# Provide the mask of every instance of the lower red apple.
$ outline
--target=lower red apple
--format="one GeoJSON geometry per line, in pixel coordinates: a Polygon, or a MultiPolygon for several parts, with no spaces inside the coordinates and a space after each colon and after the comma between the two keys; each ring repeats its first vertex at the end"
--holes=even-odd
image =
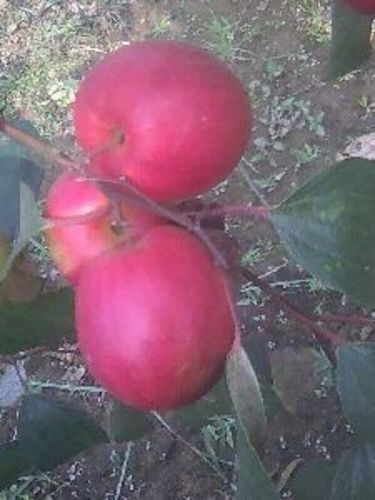
{"type": "Polygon", "coordinates": [[[344,0],[344,2],[354,10],[362,14],[371,15],[375,15],[375,0],[344,0]]]}
{"type": "Polygon", "coordinates": [[[215,265],[209,253],[199,240],[186,231],[172,226],[161,226],[150,230],[135,243],[110,251],[91,261],[82,269],[76,295],[76,320],[80,349],[94,378],[115,397],[126,404],[143,410],[174,409],[195,401],[211,388],[222,374],[228,352],[232,346],[235,331],[226,280],[223,274],[215,265]]]}
{"type": "Polygon", "coordinates": [[[239,161],[246,148],[251,131],[252,115],[247,93],[239,80],[224,63],[206,51],[187,43],[168,40],[160,41],[153,40],[135,43],[121,48],[106,56],[89,71],[79,87],[74,108],[75,129],[78,142],[92,156],[91,167],[97,176],[112,178],[126,176],[141,190],[158,201],[171,202],[188,199],[204,192],[226,178],[239,161]]]}
{"type": "Polygon", "coordinates": [[[47,196],[45,216],[52,221],[45,233],[50,249],[56,264],[61,272],[72,285],[76,283],[83,264],[106,251],[123,243],[124,239],[130,237],[135,238],[140,236],[148,228],[161,223],[162,219],[158,216],[142,207],[130,203],[126,198],[120,203],[124,226],[119,232],[113,224],[113,216],[109,199],[95,183],[72,173],[65,173],[58,178],[51,188],[47,196]]]}

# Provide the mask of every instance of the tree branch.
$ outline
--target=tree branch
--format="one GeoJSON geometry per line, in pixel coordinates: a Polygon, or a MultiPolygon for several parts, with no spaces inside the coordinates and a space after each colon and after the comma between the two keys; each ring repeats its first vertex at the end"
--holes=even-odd
{"type": "Polygon", "coordinates": [[[224,257],[217,247],[215,246],[201,226],[199,222],[195,223],[186,215],[169,208],[151,199],[131,183],[129,179],[123,177],[117,180],[93,178],[87,179],[102,185],[112,185],[125,195],[129,195],[131,199],[135,199],[142,204],[146,208],[159,215],[171,221],[193,233],[204,243],[211,253],[217,265],[219,265],[225,269],[229,268],[224,257]]]}
{"type": "Polygon", "coordinates": [[[370,326],[375,328],[375,318],[371,318],[363,317],[359,315],[343,315],[325,314],[323,315],[315,316],[316,321],[320,322],[333,323],[341,323],[352,324],[362,326],[370,326]]]}
{"type": "Polygon", "coordinates": [[[241,271],[244,278],[252,282],[268,295],[273,301],[278,303],[280,307],[284,309],[295,319],[309,328],[319,340],[330,344],[335,348],[344,342],[335,332],[322,327],[317,324],[317,319],[310,315],[303,313],[288,300],[273,288],[266,282],[259,278],[251,269],[242,267],[241,271]]]}
{"type": "Polygon", "coordinates": [[[69,170],[79,170],[80,166],[67,156],[56,149],[45,141],[21,130],[8,122],[0,115],[0,130],[4,135],[26,147],[30,150],[34,151],[43,157],[48,162],[69,170]]]}

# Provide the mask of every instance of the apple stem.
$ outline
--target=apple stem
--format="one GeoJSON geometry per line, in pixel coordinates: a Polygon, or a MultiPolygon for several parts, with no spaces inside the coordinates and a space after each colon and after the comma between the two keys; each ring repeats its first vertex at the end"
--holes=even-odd
{"type": "Polygon", "coordinates": [[[0,132],[1,132],[10,139],[15,141],[26,147],[28,149],[34,151],[45,159],[49,163],[57,165],[68,170],[80,170],[80,166],[77,163],[42,139],[34,136],[29,133],[19,129],[7,121],[0,115],[0,132]]]}
{"type": "Polygon", "coordinates": [[[318,340],[324,343],[328,343],[334,347],[338,346],[344,342],[338,334],[332,331],[318,325],[319,318],[303,313],[288,300],[273,288],[265,281],[257,276],[253,269],[241,267],[241,271],[244,278],[252,282],[268,295],[274,302],[278,303],[281,308],[286,310],[292,317],[309,328],[318,340]]]}
{"type": "Polygon", "coordinates": [[[114,131],[113,135],[109,140],[108,142],[103,145],[100,146],[93,150],[89,155],[90,160],[92,160],[101,154],[111,150],[115,148],[117,146],[119,146],[125,142],[125,136],[123,132],[118,129],[114,131]]]}

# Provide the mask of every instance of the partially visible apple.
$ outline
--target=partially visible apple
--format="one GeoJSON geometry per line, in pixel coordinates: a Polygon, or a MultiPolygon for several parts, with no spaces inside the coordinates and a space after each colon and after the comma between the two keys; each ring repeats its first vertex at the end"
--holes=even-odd
{"type": "Polygon", "coordinates": [[[344,2],[354,10],[362,14],[371,15],[375,15],[375,0],[344,0],[344,2]]]}
{"type": "Polygon", "coordinates": [[[45,215],[52,223],[45,232],[48,243],[56,265],[69,282],[73,284],[77,282],[79,272],[84,262],[119,244],[119,238],[112,229],[110,221],[110,202],[104,193],[93,183],[75,174],[67,173],[59,177],[52,186],[47,196],[46,203],[45,215]]]}
{"type": "Polygon", "coordinates": [[[170,41],[144,41],[121,48],[103,58],[85,77],[77,94],[74,109],[74,121],[78,142],[92,157],[92,167],[96,175],[112,178],[126,176],[141,190],[158,201],[179,201],[203,193],[224,179],[238,163],[246,148],[251,131],[252,115],[249,100],[244,88],[238,79],[220,60],[204,50],[184,42],[170,41]]]}
{"type": "Polygon", "coordinates": [[[82,269],[76,295],[76,322],[80,348],[92,375],[101,385],[122,402],[142,410],[174,409],[195,401],[211,388],[223,372],[226,357],[233,343],[235,330],[226,279],[203,244],[187,231],[173,226],[159,226],[148,231],[137,241],[108,252],[92,260],[82,269]]]}
{"type": "Polygon", "coordinates": [[[49,191],[46,201],[45,216],[52,222],[45,232],[48,243],[57,266],[61,272],[71,284],[76,284],[82,265],[94,257],[123,243],[125,239],[140,237],[148,228],[161,223],[163,219],[142,207],[133,204],[125,198],[120,202],[120,209],[124,224],[119,232],[114,225],[110,202],[108,198],[95,183],[72,173],[65,173],[58,178],[49,191]]]}

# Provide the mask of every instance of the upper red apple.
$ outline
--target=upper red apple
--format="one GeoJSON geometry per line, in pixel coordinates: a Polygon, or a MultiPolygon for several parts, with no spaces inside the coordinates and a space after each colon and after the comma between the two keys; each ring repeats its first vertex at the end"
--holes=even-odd
{"type": "Polygon", "coordinates": [[[76,321],[80,348],[93,376],[101,385],[122,402],[140,409],[173,409],[194,401],[207,392],[222,374],[227,354],[234,340],[234,324],[224,275],[214,264],[210,254],[199,240],[183,229],[171,226],[160,226],[150,230],[134,244],[126,245],[102,255],[91,261],[82,269],[76,295],[76,321]]]}
{"type": "Polygon", "coordinates": [[[360,13],[370,15],[374,14],[375,16],[375,0],[344,0],[344,2],[348,5],[354,10],[360,13]]]}
{"type": "Polygon", "coordinates": [[[126,176],[139,188],[158,201],[177,201],[201,194],[225,178],[239,161],[246,148],[251,130],[251,111],[248,97],[241,83],[222,62],[204,50],[186,43],[174,41],[145,41],[123,47],[103,58],[87,75],[81,84],[75,101],[74,118],[77,138],[82,147],[92,155],[92,167],[97,175],[114,178],[126,176]]]}

